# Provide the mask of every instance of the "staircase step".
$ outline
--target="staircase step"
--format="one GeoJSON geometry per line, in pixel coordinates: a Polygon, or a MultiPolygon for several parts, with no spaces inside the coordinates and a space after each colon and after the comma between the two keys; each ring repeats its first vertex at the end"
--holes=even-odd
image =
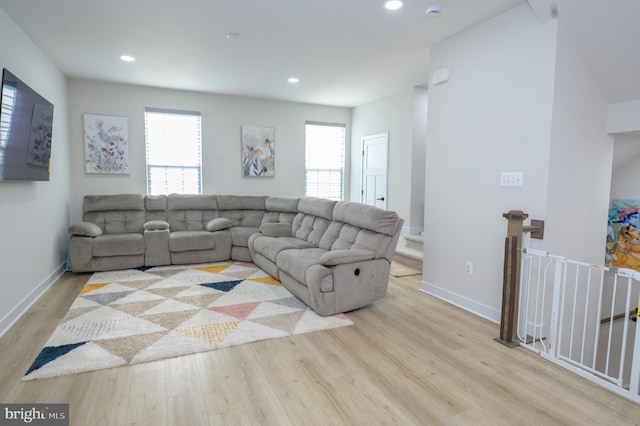
{"type": "Polygon", "coordinates": [[[413,248],[402,246],[398,246],[394,256],[394,260],[404,265],[417,269],[422,270],[423,258],[423,252],[419,250],[413,248]]]}
{"type": "Polygon", "coordinates": [[[424,240],[423,236],[419,235],[406,235],[404,238],[406,247],[407,247],[421,251],[423,250],[423,246],[424,240]]]}

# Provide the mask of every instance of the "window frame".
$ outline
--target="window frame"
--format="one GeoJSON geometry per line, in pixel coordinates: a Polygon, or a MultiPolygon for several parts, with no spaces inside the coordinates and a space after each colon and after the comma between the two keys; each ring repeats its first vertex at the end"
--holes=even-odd
{"type": "Polygon", "coordinates": [[[346,127],[346,123],[337,123],[313,121],[305,121],[305,154],[304,158],[305,164],[305,171],[304,190],[305,196],[315,196],[340,201],[345,200],[345,185],[346,163],[347,138],[346,127]],[[339,128],[342,130],[341,153],[340,157],[341,163],[340,168],[332,167],[309,167],[308,161],[309,143],[308,126],[315,126],[339,128]],[[319,190],[322,184],[314,184],[318,190],[310,193],[309,189],[310,181],[310,173],[314,173],[319,176],[315,180],[320,180],[319,175],[324,174],[330,177],[332,173],[339,171],[339,196],[335,196],[331,190],[335,185],[330,183],[325,184],[330,190],[325,193],[319,190]]]}
{"type": "Polygon", "coordinates": [[[161,108],[145,107],[144,112],[145,134],[146,183],[148,195],[158,195],[172,193],[192,193],[203,194],[202,183],[202,114],[197,111],[178,110],[161,108]],[[150,163],[150,142],[148,114],[152,114],[172,116],[187,116],[193,118],[197,118],[197,124],[195,130],[197,141],[192,142],[196,144],[195,149],[195,154],[197,158],[197,165],[174,164],[167,162],[160,164],[154,164],[150,163]],[[171,179],[168,175],[171,170],[176,171],[181,170],[183,178],[185,175],[185,171],[195,171],[197,176],[196,180],[197,192],[185,189],[184,183],[181,191],[176,191],[174,185],[171,191],[169,183],[171,179]],[[164,191],[158,191],[153,189],[152,171],[164,169],[165,178],[164,179],[165,185],[164,191]]]}

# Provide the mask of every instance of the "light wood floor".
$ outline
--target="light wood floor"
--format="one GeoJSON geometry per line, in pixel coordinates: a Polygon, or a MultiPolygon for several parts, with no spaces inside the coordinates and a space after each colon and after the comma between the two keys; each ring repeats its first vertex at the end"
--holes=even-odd
{"type": "Polygon", "coordinates": [[[388,296],[380,302],[348,314],[356,325],[332,330],[253,343],[210,352],[136,365],[49,379],[21,382],[21,378],[90,275],[66,273],[0,340],[0,403],[70,403],[70,416],[72,425],[364,425],[392,424],[397,425],[517,425],[584,424],[617,425],[640,423],[640,406],[626,400],[546,362],[527,350],[507,348],[493,341],[498,333],[498,326],[419,292],[420,276],[391,278],[388,296]]]}

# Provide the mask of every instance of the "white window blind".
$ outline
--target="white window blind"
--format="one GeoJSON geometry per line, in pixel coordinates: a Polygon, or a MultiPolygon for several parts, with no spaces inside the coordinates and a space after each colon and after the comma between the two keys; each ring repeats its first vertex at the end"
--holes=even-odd
{"type": "Polygon", "coordinates": [[[198,194],[202,192],[201,177],[202,173],[201,160],[201,116],[200,112],[183,111],[149,108],[145,108],[145,129],[147,176],[147,191],[149,195],[154,195],[174,193],[198,194]]]}
{"type": "Polygon", "coordinates": [[[10,131],[11,131],[10,126],[12,116],[15,105],[17,91],[15,87],[5,83],[5,84],[2,90],[2,101],[0,117],[0,175],[4,168],[4,164],[5,152],[10,131]]]}
{"type": "Polygon", "coordinates": [[[305,131],[305,195],[336,200],[343,200],[344,172],[345,140],[346,125],[342,124],[306,122],[305,131]]]}

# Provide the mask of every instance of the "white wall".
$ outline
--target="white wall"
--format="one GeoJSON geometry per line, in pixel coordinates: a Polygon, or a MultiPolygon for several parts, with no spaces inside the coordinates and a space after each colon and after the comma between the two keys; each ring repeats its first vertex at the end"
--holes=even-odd
{"type": "MultiPolygon", "coordinates": [[[[259,99],[152,88],[74,79],[69,81],[70,91],[70,126],[72,150],[72,170],[74,201],[72,207],[72,217],[74,221],[80,220],[82,197],[87,194],[109,194],[127,192],[146,194],[144,122],[144,107],[150,107],[198,111],[202,113],[203,161],[203,192],[222,194],[289,196],[304,196],[304,128],[306,120],[347,124],[347,157],[349,153],[349,138],[351,122],[351,109],[266,100],[259,99]],[[129,118],[129,133],[130,175],[105,175],[84,173],[83,117],[84,113],[124,116],[129,118]],[[241,177],[240,138],[241,126],[246,124],[261,125],[275,127],[275,144],[276,154],[275,177],[269,178],[241,177]]],[[[347,167],[345,190],[348,198],[349,182],[349,171],[347,167]]]]}
{"type": "Polygon", "coordinates": [[[510,210],[523,210],[535,219],[545,219],[549,149],[551,128],[555,57],[556,21],[540,24],[527,5],[523,4],[433,47],[430,53],[431,70],[450,68],[450,81],[430,88],[427,130],[424,238],[424,265],[422,290],[442,298],[492,320],[499,321],[502,289],[503,255],[507,224],[502,214],[510,210]],[[500,172],[524,172],[523,187],[500,187],[500,172]],[[473,262],[473,275],[465,274],[465,261],[473,262]]]}
{"type": "Polygon", "coordinates": [[[545,228],[545,249],[552,253],[595,264],[603,264],[606,236],[613,153],[613,137],[607,134],[607,103],[588,68],[578,53],[569,33],[560,20],[558,35],[555,88],[549,174],[548,199],[545,228]]]}
{"type": "Polygon", "coordinates": [[[354,108],[353,113],[351,138],[352,142],[351,151],[351,201],[360,201],[361,188],[362,140],[365,136],[389,132],[388,160],[387,209],[395,211],[405,220],[405,231],[409,229],[411,210],[411,157],[413,141],[412,131],[414,112],[414,89],[410,88],[404,91],[358,107],[354,108]]]}
{"type": "Polygon", "coordinates": [[[428,106],[428,91],[423,88],[415,87],[414,92],[413,131],[412,137],[411,170],[411,195],[410,206],[409,233],[415,235],[422,234],[424,227],[424,209],[426,149],[428,106]]]}
{"type": "Polygon", "coordinates": [[[637,184],[640,180],[640,136],[626,135],[614,135],[614,164],[611,182],[611,186],[610,199],[640,199],[640,185],[637,184]]]}
{"type": "Polygon", "coordinates": [[[0,181],[0,233],[2,240],[0,247],[0,268],[2,275],[0,282],[0,335],[48,288],[63,271],[66,256],[67,238],[66,230],[69,220],[70,186],[66,80],[62,73],[16,25],[0,7],[0,68],[5,67],[55,105],[52,140],[51,174],[49,182],[0,181]]]}
{"type": "Polygon", "coordinates": [[[619,133],[640,131],[640,100],[633,101],[609,105],[608,109],[607,124],[607,131],[610,133],[619,133]]]}

